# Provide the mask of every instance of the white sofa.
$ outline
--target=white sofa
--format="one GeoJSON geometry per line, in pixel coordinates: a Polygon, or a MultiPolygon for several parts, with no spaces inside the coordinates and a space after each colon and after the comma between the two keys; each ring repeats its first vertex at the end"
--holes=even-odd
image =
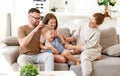
{"type": "MultiPolygon", "coordinates": [[[[101,40],[100,42],[103,48],[102,50],[102,54],[104,58],[105,59],[101,60],[93,61],[93,72],[91,76],[120,76],[120,50],[119,37],[116,33],[116,32],[115,28],[111,27],[112,28],[102,29],[101,30],[101,40]]],[[[11,67],[14,71],[18,71],[19,70],[19,66],[16,61],[19,54],[18,48],[19,50],[19,45],[16,37],[9,37],[11,38],[4,39],[2,42],[8,45],[0,49],[2,52],[3,57],[6,59],[11,66],[11,67]]],[[[73,62],[69,61],[65,62],[67,63],[55,63],[55,70],[73,70],[76,74],[78,76],[82,76],[81,69],[81,67],[75,66],[73,62]]],[[[68,37],[69,36],[71,36],[70,31],[70,30],[66,28],[61,28],[63,29],[58,29],[58,32],[61,32],[59,33],[68,37]]],[[[43,70],[44,70],[44,64],[40,64],[40,69],[43,70]]],[[[79,58],[80,55],[73,55],[78,58],[79,58]]]]}

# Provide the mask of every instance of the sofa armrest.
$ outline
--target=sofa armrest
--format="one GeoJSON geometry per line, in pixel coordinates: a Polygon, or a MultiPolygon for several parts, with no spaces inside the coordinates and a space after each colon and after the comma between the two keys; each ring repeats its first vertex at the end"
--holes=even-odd
{"type": "Polygon", "coordinates": [[[0,49],[1,53],[1,54],[4,58],[10,65],[16,61],[19,54],[19,46],[6,46],[0,49]]]}

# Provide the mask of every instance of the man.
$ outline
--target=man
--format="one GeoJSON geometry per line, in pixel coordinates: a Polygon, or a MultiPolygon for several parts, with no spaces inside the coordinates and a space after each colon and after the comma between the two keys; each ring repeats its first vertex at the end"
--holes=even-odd
{"type": "Polygon", "coordinates": [[[20,51],[19,49],[20,54],[17,61],[20,66],[23,66],[30,63],[33,64],[37,64],[44,63],[45,65],[45,71],[55,70],[54,69],[54,56],[50,53],[40,53],[40,45],[39,47],[40,43],[40,39],[41,31],[40,33],[41,28],[43,25],[43,24],[38,22],[40,22],[40,12],[39,10],[35,8],[31,8],[28,12],[28,17],[29,23],[26,25],[19,27],[18,32],[18,38],[20,46],[20,51]]]}

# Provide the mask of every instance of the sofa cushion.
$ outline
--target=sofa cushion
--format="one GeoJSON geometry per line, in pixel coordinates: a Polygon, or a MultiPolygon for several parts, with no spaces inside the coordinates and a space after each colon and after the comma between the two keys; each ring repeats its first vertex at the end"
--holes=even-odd
{"type": "Polygon", "coordinates": [[[3,48],[1,48],[1,53],[2,55],[9,64],[14,64],[12,63],[16,62],[17,59],[19,54],[19,46],[6,46],[3,48]]]}
{"type": "Polygon", "coordinates": [[[115,44],[117,45],[113,45],[107,48],[103,51],[103,53],[108,55],[111,56],[120,56],[120,44],[115,44]]]}
{"type": "MultiPolygon", "coordinates": [[[[116,31],[114,27],[109,27],[111,28],[101,29],[101,32],[100,43],[102,47],[102,50],[103,50],[110,46],[114,45],[118,43],[117,35],[116,31]]],[[[104,51],[102,51],[102,52],[103,52],[104,51]]]]}
{"type": "MultiPolygon", "coordinates": [[[[104,55],[103,54],[104,59],[95,61],[93,61],[93,71],[91,76],[120,76],[120,58],[118,57],[111,57],[104,55]]],[[[73,65],[71,65],[70,68],[70,70],[73,70],[77,76],[82,76],[81,66],[73,65]]]]}
{"type": "Polygon", "coordinates": [[[11,37],[8,37],[2,40],[1,42],[9,46],[15,46],[19,45],[19,43],[17,39],[17,37],[9,36],[11,37]]]}

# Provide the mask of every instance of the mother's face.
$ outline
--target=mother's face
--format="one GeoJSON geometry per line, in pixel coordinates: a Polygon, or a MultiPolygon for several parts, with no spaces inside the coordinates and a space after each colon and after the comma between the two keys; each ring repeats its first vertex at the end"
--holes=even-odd
{"type": "Polygon", "coordinates": [[[52,26],[54,29],[56,26],[56,19],[52,18],[54,19],[50,19],[48,22],[48,25],[52,26]]]}

